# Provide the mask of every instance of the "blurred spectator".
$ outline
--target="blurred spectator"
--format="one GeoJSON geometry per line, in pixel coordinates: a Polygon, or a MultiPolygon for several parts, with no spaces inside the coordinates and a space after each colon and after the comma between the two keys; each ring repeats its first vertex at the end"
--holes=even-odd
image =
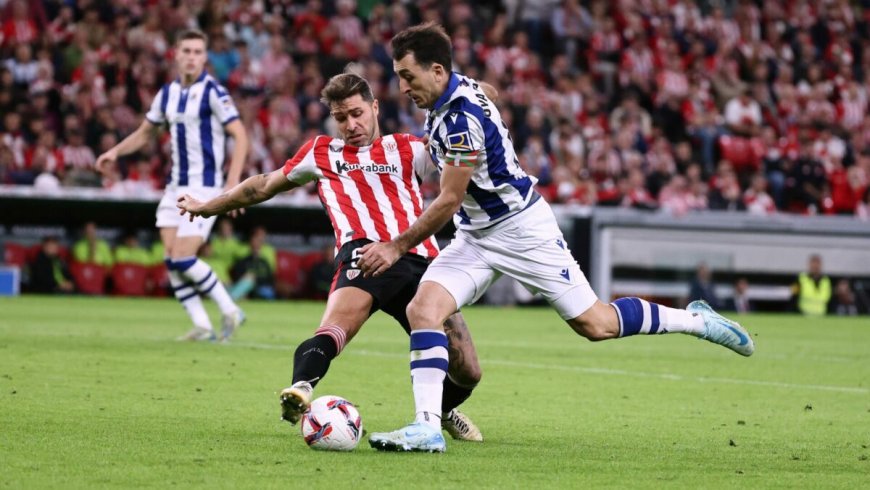
{"type": "Polygon", "coordinates": [[[229,290],[231,297],[236,300],[240,298],[249,297],[259,299],[273,300],[276,296],[274,284],[274,277],[277,261],[275,249],[266,243],[266,230],[262,227],[256,227],[252,232],[248,244],[249,254],[234,264],[231,270],[231,275],[235,280],[229,290]]]}
{"type": "Polygon", "coordinates": [[[701,261],[696,268],[695,275],[690,282],[689,287],[689,294],[688,301],[703,300],[707,302],[712,308],[717,309],[720,307],[720,301],[714,290],[714,284],[712,278],[712,274],[707,264],[701,261]]]}
{"type": "Polygon", "coordinates": [[[145,266],[153,265],[153,259],[150,252],[142,246],[139,242],[136,232],[132,231],[127,231],[122,234],[120,243],[115,247],[114,256],[115,263],[135,264],[145,266]]]}
{"type": "Polygon", "coordinates": [[[108,268],[112,266],[114,261],[112,251],[107,241],[98,237],[96,225],[93,221],[87,223],[82,227],[81,238],[72,246],[72,258],[75,262],[95,264],[108,268]]]}
{"type": "Polygon", "coordinates": [[[757,173],[752,178],[750,187],[743,193],[743,203],[750,214],[759,215],[769,215],[776,212],[776,205],[772,197],[767,192],[767,180],[761,173],[757,173]]]}
{"type": "MultiPolygon", "coordinates": [[[[243,242],[235,236],[233,223],[228,217],[222,217],[217,222],[217,233],[210,238],[209,242],[211,253],[206,261],[219,276],[229,278],[230,274],[230,269],[234,263],[242,259],[248,255],[249,251],[243,242]]],[[[221,280],[227,284],[230,282],[221,280]]]]}
{"type": "Polygon", "coordinates": [[[66,145],[62,146],[60,150],[63,157],[65,167],[64,174],[64,184],[68,186],[97,187],[102,187],[102,181],[101,177],[94,167],[96,159],[94,152],[90,147],[86,146],[84,136],[80,130],[76,129],[71,131],[67,134],[68,140],[66,145]]]}
{"type": "Polygon", "coordinates": [[[786,181],[786,191],[790,211],[814,214],[819,212],[827,184],[826,172],[822,163],[813,155],[811,143],[807,138],[801,142],[798,157],[794,163],[790,165],[791,169],[786,181]]]}
{"type": "Polygon", "coordinates": [[[34,261],[30,266],[30,287],[33,292],[44,293],[74,293],[74,286],[68,265],[60,255],[60,244],[58,239],[52,235],[43,239],[41,248],[34,261]]]}
{"type": "Polygon", "coordinates": [[[308,278],[308,289],[315,299],[325,299],[330,291],[335,274],[334,257],[334,246],[328,245],[321,250],[321,259],[313,265],[309,271],[308,278]]]}
{"type": "Polygon", "coordinates": [[[822,260],[820,255],[814,254],[809,257],[808,264],[808,270],[800,274],[797,281],[793,286],[792,291],[796,301],[798,311],[806,315],[824,315],[828,310],[828,304],[832,296],[832,286],[830,278],[822,273],[822,260]]]}
{"type": "Polygon", "coordinates": [[[732,297],[725,302],[724,308],[742,314],[753,312],[754,308],[749,298],[748,292],[749,284],[746,278],[739,278],[735,283],[732,297]]]}
{"type": "Polygon", "coordinates": [[[859,314],[855,296],[847,279],[841,279],[837,281],[832,301],[831,310],[835,315],[844,316],[854,316],[859,314]]]}
{"type": "MultiPolygon", "coordinates": [[[[0,141],[11,153],[12,163],[2,163],[2,182],[53,189],[58,183],[106,187],[121,195],[139,192],[147,180],[163,186],[162,164],[170,159],[167,134],[102,184],[88,171],[88,152],[98,154],[102,141],[133,130],[162,84],[175,78],[173,36],[182,29],[199,26],[211,35],[210,72],[228,86],[252,139],[249,172],[269,171],[310,134],[324,132],[327,115],[318,97],[325,79],[354,60],[378,91],[384,128],[421,134],[426,116],[397,91],[388,44],[393,33],[421,19],[443,22],[453,38],[458,69],[503,89],[498,105],[529,170],[553,182],[540,188],[549,200],[619,205],[630,186],[632,168],[641,170],[651,196],[668,198],[667,213],[722,206],[736,208],[753,193],[761,171],[778,212],[857,214],[870,169],[851,170],[870,148],[868,106],[870,37],[862,6],[843,1],[828,4],[756,2],[583,2],[577,0],[520,2],[375,2],[368,0],[253,2],[44,2],[8,0],[0,9],[0,141]],[[733,164],[739,189],[709,181],[723,158],[733,164]],[[687,177],[685,193],[678,199],[667,184],[677,176],[687,177]],[[701,181],[687,174],[694,163],[701,164],[701,181]],[[54,142],[41,141],[45,132],[53,132],[54,142]],[[809,151],[802,150],[801,139],[811,141],[809,151]]],[[[429,195],[437,191],[437,182],[426,184],[429,195]]]]}
{"type": "Polygon", "coordinates": [[[865,221],[870,220],[870,185],[865,190],[862,197],[861,201],[856,205],[856,215],[861,219],[865,221]]]}

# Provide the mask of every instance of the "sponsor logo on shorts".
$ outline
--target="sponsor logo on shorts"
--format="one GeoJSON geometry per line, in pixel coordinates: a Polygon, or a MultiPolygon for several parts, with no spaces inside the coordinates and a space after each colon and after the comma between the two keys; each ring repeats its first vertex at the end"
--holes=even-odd
{"type": "Polygon", "coordinates": [[[346,276],[348,280],[353,280],[357,277],[358,277],[360,273],[360,269],[350,269],[346,271],[346,276]]]}
{"type": "Polygon", "coordinates": [[[560,275],[566,280],[570,282],[570,278],[569,269],[566,268],[561,270],[560,275]]]}

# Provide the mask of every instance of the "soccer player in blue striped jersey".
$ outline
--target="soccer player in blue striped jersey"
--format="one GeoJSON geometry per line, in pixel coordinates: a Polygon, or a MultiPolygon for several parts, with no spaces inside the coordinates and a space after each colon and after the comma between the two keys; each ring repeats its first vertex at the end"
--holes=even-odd
{"type": "Polygon", "coordinates": [[[452,216],[457,230],[455,238],[430,265],[409,308],[412,387],[416,406],[415,421],[402,429],[386,433],[373,433],[368,442],[378,450],[442,452],[447,448],[439,429],[441,387],[447,364],[446,339],[441,326],[445,318],[460,307],[476,302],[495,279],[507,274],[533,292],[541,293],[574,331],[592,342],[640,334],[686,333],[717,343],[747,357],[753,353],[755,344],[742,326],[721,316],[702,302],[691,303],[686,310],[666,307],[637,298],[621,298],[608,305],[598,299],[567,247],[549,204],[534,190],[535,179],[525,174],[519,164],[511,138],[496,106],[476,81],[452,71],[450,38],[439,25],[429,23],[405,29],[392,39],[392,54],[401,92],[410,97],[418,107],[428,109],[427,120],[430,151],[441,173],[441,192],[410,229],[387,243],[373,243],[364,247],[357,265],[368,275],[380,275],[406,251],[440,229],[452,216]]]}
{"type": "Polygon", "coordinates": [[[215,340],[216,336],[199,294],[208,295],[217,303],[222,314],[222,339],[226,341],[244,320],[244,316],[212,269],[195,255],[208,235],[216,218],[197,218],[191,221],[181,216],[176,206],[177,197],[188,194],[207,201],[238,184],[248,149],[247,135],[236,108],[228,93],[205,69],[207,54],[207,36],[199,31],[192,30],[181,33],[175,47],[175,59],[179,77],[161,88],[156,95],[143,123],[131,134],[114,147],[98,157],[96,165],[103,172],[121,156],[135,152],[145,145],[158,127],[167,127],[171,134],[171,174],[156,213],[156,224],[163,242],[170,281],[176,297],[186,310],[194,327],[179,340],[215,340]],[[233,138],[234,144],[225,183],[223,173],[227,135],[233,138]]]}

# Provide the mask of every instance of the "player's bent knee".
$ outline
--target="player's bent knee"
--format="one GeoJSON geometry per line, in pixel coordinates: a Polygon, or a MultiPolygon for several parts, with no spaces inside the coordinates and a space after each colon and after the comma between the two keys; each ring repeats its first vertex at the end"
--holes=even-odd
{"type": "Polygon", "coordinates": [[[406,309],[407,318],[413,328],[436,328],[444,323],[446,316],[441,314],[438,305],[431,301],[420,299],[419,294],[409,303],[406,309]]]}

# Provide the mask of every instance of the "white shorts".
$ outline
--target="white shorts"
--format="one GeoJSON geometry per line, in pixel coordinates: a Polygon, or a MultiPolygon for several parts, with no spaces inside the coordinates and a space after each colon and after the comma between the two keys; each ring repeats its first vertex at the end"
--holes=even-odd
{"type": "Polygon", "coordinates": [[[201,201],[207,201],[217,196],[222,192],[222,188],[216,187],[168,187],[158,205],[156,213],[156,228],[177,228],[177,237],[198,236],[206,240],[216,220],[215,216],[208,218],[196,217],[191,223],[188,215],[181,216],[177,203],[177,198],[187,193],[201,201]]]}
{"type": "Polygon", "coordinates": [[[458,308],[476,302],[501,274],[514,278],[532,293],[540,293],[557,311],[564,320],[575,318],[590,308],[598,298],[568,249],[551,209],[542,198],[518,214],[490,228],[483,230],[458,230],[454,239],[432,262],[421,280],[437,282],[452,295],[458,308]]]}

